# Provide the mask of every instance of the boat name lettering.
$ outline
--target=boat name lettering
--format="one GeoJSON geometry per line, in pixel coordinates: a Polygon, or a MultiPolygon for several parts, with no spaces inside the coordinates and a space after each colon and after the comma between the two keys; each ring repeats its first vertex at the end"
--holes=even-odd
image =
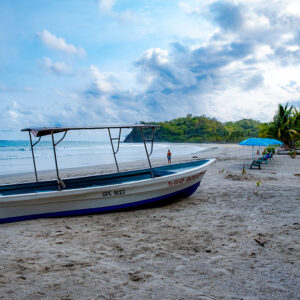
{"type": "Polygon", "coordinates": [[[189,182],[196,179],[201,176],[206,172],[204,171],[205,172],[201,172],[197,174],[189,176],[185,178],[176,179],[168,182],[169,187],[170,186],[174,186],[187,182],[189,182]]]}
{"type": "Polygon", "coordinates": [[[188,182],[195,179],[199,177],[206,172],[202,172],[191,176],[189,176],[187,177],[186,182],[188,182]]]}
{"type": "Polygon", "coordinates": [[[125,189],[116,189],[118,190],[113,190],[103,191],[102,194],[103,197],[110,197],[114,196],[125,195],[125,189]]]}
{"type": "Polygon", "coordinates": [[[182,184],[184,182],[185,178],[181,178],[179,179],[173,180],[168,182],[169,186],[174,186],[180,184],[182,184]]]}

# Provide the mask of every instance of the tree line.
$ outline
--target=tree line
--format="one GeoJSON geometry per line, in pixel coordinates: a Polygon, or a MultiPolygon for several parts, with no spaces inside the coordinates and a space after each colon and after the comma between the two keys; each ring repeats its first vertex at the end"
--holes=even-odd
{"type": "MultiPolygon", "coordinates": [[[[215,142],[238,142],[251,137],[274,138],[280,140],[289,148],[295,148],[300,142],[300,114],[294,106],[285,105],[279,104],[278,109],[275,114],[272,122],[266,123],[262,123],[258,121],[250,119],[244,119],[234,122],[226,122],[222,123],[214,118],[210,118],[204,115],[200,116],[194,116],[190,113],[185,117],[177,118],[169,121],[161,122],[151,122],[151,124],[155,124],[160,126],[154,131],[154,139],[158,142],[188,142],[192,143],[215,142]]],[[[139,129],[135,128],[130,133],[123,142],[142,142],[142,138],[139,129]]],[[[145,138],[151,138],[152,133],[151,129],[144,129],[145,138]]],[[[139,123],[146,124],[144,121],[139,123]]]]}
{"type": "MultiPolygon", "coordinates": [[[[260,123],[261,122],[250,119],[245,119],[235,122],[227,122],[223,123],[213,118],[206,117],[205,115],[199,116],[193,116],[189,113],[187,116],[163,122],[151,122],[151,124],[159,125],[154,134],[155,141],[160,142],[189,142],[193,143],[210,142],[236,142],[249,137],[254,137],[258,136],[260,123]]],[[[139,129],[133,129],[123,142],[142,142],[141,134],[139,129]]],[[[150,138],[152,134],[151,129],[144,129],[145,138],[150,138]]],[[[142,124],[147,124],[144,122],[139,122],[142,124]]]]}

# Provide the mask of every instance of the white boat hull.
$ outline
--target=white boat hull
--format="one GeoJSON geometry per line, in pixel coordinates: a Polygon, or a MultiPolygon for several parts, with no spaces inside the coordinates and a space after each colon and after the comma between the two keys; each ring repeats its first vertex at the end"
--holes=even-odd
{"type": "Polygon", "coordinates": [[[118,184],[65,190],[0,196],[0,223],[10,222],[30,219],[42,217],[49,217],[75,215],[116,210],[137,206],[179,196],[187,196],[193,193],[198,187],[207,168],[214,160],[210,160],[200,167],[194,167],[184,171],[165,176],[118,184]]]}

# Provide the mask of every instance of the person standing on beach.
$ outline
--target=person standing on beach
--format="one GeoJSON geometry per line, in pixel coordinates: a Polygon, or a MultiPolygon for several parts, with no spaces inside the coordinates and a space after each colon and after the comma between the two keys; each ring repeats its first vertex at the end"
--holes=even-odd
{"type": "Polygon", "coordinates": [[[168,164],[171,164],[171,152],[169,148],[167,154],[168,164]]]}

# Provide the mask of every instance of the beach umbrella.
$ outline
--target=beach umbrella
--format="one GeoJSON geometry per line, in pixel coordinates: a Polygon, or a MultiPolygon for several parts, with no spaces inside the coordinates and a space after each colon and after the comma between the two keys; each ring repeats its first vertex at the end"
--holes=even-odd
{"type": "Polygon", "coordinates": [[[252,159],[253,157],[254,146],[258,146],[258,147],[262,146],[267,147],[269,144],[261,138],[249,138],[245,140],[243,140],[243,141],[239,143],[239,145],[246,146],[251,146],[252,148],[252,159]]]}
{"type": "Polygon", "coordinates": [[[280,141],[275,139],[264,138],[263,140],[264,140],[270,145],[280,145],[280,146],[284,144],[280,141]]]}
{"type": "Polygon", "coordinates": [[[249,138],[239,143],[239,145],[246,146],[263,146],[267,147],[268,145],[267,141],[263,141],[265,140],[261,138],[249,138]]]}

